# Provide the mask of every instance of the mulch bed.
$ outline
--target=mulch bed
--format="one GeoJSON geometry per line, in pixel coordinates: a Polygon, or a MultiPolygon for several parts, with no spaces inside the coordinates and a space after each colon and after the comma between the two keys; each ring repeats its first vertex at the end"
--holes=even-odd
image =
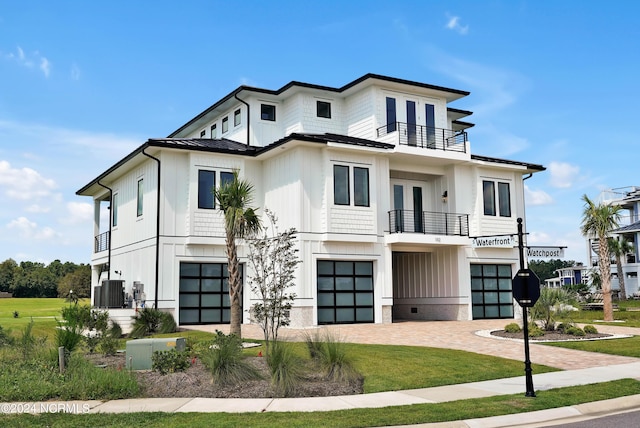
{"type": "MultiPolygon", "coordinates": [[[[165,375],[152,371],[138,371],[134,372],[143,391],[143,397],[155,397],[162,398],[166,397],[211,398],[271,398],[278,397],[271,385],[266,360],[262,357],[248,357],[248,361],[256,367],[262,376],[263,380],[248,381],[238,385],[222,386],[213,384],[211,375],[200,361],[196,359],[192,365],[184,372],[170,373],[165,375]]],[[[308,397],[350,395],[363,393],[363,384],[362,380],[351,382],[337,382],[324,379],[318,372],[311,372],[306,374],[305,378],[301,381],[292,397],[308,397]]],[[[111,367],[121,370],[125,370],[125,354],[120,354],[113,356],[103,356],[96,353],[85,356],[97,365],[111,367]]]]}
{"type": "MultiPolygon", "coordinates": [[[[576,336],[553,331],[555,332],[545,332],[545,334],[541,336],[528,338],[531,341],[556,341],[579,340],[587,340],[598,339],[613,336],[610,334],[597,333],[593,334],[585,334],[585,336],[576,336]]],[[[524,332],[510,333],[503,330],[491,331],[491,335],[506,338],[524,340],[524,332]]]]}

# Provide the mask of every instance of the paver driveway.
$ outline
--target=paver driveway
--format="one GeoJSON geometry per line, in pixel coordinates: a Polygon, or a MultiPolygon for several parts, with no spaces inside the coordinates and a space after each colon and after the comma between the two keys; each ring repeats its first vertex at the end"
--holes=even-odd
{"type": "MultiPolygon", "coordinates": [[[[473,321],[415,321],[395,322],[391,324],[358,324],[336,325],[300,329],[284,328],[280,329],[280,336],[284,338],[303,341],[306,335],[318,329],[329,329],[347,342],[370,344],[385,344],[435,347],[461,350],[524,361],[524,342],[478,336],[475,332],[485,330],[502,329],[510,320],[475,320],[473,321]]],[[[594,353],[541,345],[530,342],[530,352],[531,362],[567,370],[636,362],[640,360],[635,358],[594,353]]],[[[605,333],[640,335],[640,329],[612,326],[597,326],[599,331],[605,333]]],[[[244,338],[263,339],[263,334],[258,325],[242,325],[242,334],[244,338]]],[[[199,330],[213,332],[217,329],[226,333],[230,330],[228,325],[191,326],[190,328],[199,330]]]]}

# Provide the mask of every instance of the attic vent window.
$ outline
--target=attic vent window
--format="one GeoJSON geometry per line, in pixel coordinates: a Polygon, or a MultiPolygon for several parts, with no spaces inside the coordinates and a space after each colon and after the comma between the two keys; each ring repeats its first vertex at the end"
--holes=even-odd
{"type": "Polygon", "coordinates": [[[201,138],[205,137],[206,133],[206,130],[202,130],[200,134],[200,138],[201,138]]]}
{"type": "Polygon", "coordinates": [[[317,117],[327,118],[331,118],[331,103],[323,101],[317,101],[317,117]]]}
{"type": "Polygon", "coordinates": [[[262,120],[271,121],[275,121],[276,119],[276,106],[272,105],[265,104],[261,104],[261,118],[262,120]]]}

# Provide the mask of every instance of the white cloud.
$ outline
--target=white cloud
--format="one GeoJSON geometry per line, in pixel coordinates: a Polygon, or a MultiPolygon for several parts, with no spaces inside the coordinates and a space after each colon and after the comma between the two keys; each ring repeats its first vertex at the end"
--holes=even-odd
{"type": "Polygon", "coordinates": [[[66,205],[68,216],[61,220],[62,223],[69,224],[79,224],[84,223],[90,221],[93,217],[93,205],[89,203],[73,202],[68,202],[66,205]]]}
{"type": "Polygon", "coordinates": [[[27,55],[20,46],[17,46],[15,53],[11,52],[4,55],[4,58],[11,61],[15,61],[19,65],[31,69],[38,67],[47,79],[49,77],[51,69],[51,62],[37,51],[35,51],[27,55]]]}
{"type": "Polygon", "coordinates": [[[71,79],[76,81],[79,80],[80,80],[81,75],[81,71],[79,67],[75,64],[73,64],[70,71],[71,79]]]}
{"type": "Polygon", "coordinates": [[[531,206],[538,205],[547,205],[553,203],[553,198],[549,194],[542,190],[532,190],[526,185],[524,186],[525,194],[525,198],[526,204],[531,206]]]}
{"type": "Polygon", "coordinates": [[[572,187],[574,183],[579,177],[580,168],[565,162],[556,162],[554,161],[549,164],[550,180],[550,185],[557,188],[567,188],[572,187]]]}
{"type": "Polygon", "coordinates": [[[0,188],[4,188],[5,193],[12,199],[25,200],[47,197],[52,194],[52,190],[56,188],[56,183],[51,179],[47,179],[42,176],[36,171],[30,168],[22,168],[20,169],[12,168],[9,162],[2,160],[0,163],[0,188]]]}
{"type": "Polygon", "coordinates": [[[31,221],[25,217],[20,217],[7,224],[7,228],[17,230],[22,238],[26,239],[41,240],[49,240],[55,238],[59,238],[61,235],[51,228],[47,226],[39,228],[36,222],[31,221]]]}
{"type": "Polygon", "coordinates": [[[42,206],[37,204],[33,204],[25,208],[25,211],[32,213],[47,213],[51,211],[51,208],[49,207],[42,206]]]}
{"type": "Polygon", "coordinates": [[[463,27],[460,23],[460,18],[457,16],[453,16],[449,18],[449,20],[446,25],[446,28],[457,32],[462,35],[466,35],[468,33],[468,29],[469,29],[468,25],[464,26],[463,27]]]}

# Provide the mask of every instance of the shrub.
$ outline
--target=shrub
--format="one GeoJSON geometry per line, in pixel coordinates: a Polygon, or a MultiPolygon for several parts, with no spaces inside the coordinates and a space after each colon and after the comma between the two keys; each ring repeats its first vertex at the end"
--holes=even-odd
{"type": "Polygon", "coordinates": [[[109,335],[102,337],[98,346],[102,354],[106,356],[109,355],[114,355],[117,353],[118,343],[118,339],[109,335]]]}
{"type": "Polygon", "coordinates": [[[347,354],[344,342],[340,338],[333,335],[328,331],[326,331],[321,341],[319,333],[312,336],[308,336],[306,340],[312,359],[317,362],[326,378],[335,381],[349,381],[354,380],[360,377],[353,364],[353,359],[347,354]]]}
{"type": "Polygon", "coordinates": [[[318,330],[311,334],[305,334],[305,342],[308,350],[310,354],[312,360],[319,358],[321,353],[321,349],[323,345],[323,341],[321,335],[318,330]]]}
{"type": "Polygon", "coordinates": [[[240,338],[234,334],[227,335],[217,330],[213,341],[213,345],[203,354],[201,358],[206,367],[210,370],[215,384],[223,385],[234,384],[249,380],[261,378],[256,368],[244,360],[242,353],[242,342],[240,338]]]}
{"type": "Polygon", "coordinates": [[[171,333],[176,331],[177,327],[176,323],[173,317],[170,313],[161,311],[153,308],[144,308],[139,310],[137,316],[133,317],[134,322],[130,336],[133,338],[139,338],[156,333],[171,333]]]}
{"type": "Polygon", "coordinates": [[[522,329],[519,324],[515,323],[509,323],[511,324],[507,324],[504,329],[506,333],[518,333],[522,331],[522,329]]]}
{"type": "Polygon", "coordinates": [[[585,336],[585,331],[580,328],[575,326],[572,326],[566,329],[566,333],[575,336],[585,336]]]}
{"type": "Polygon", "coordinates": [[[528,336],[531,337],[539,337],[544,336],[545,332],[538,325],[534,323],[529,323],[528,328],[528,336]]]}
{"type": "Polygon", "coordinates": [[[273,341],[267,355],[267,362],[270,372],[272,385],[277,395],[283,397],[291,396],[295,391],[302,378],[302,364],[300,358],[293,352],[293,348],[287,343],[279,341],[273,341]]]}
{"type": "Polygon", "coordinates": [[[19,313],[16,309],[14,312],[13,310],[13,318],[19,318],[19,313]]]}
{"type": "Polygon", "coordinates": [[[583,331],[587,334],[597,334],[598,332],[598,330],[592,325],[585,325],[583,329],[583,331]]]}
{"type": "Polygon", "coordinates": [[[555,330],[555,324],[558,319],[565,318],[569,313],[572,306],[575,302],[574,294],[560,288],[542,288],[540,292],[540,296],[537,302],[531,309],[531,319],[540,321],[544,330],[551,331],[555,330]]]}
{"type": "Polygon", "coordinates": [[[163,375],[170,373],[181,372],[186,370],[190,365],[189,353],[186,351],[178,351],[174,349],[167,351],[155,351],[152,356],[152,370],[156,371],[163,375]]]}
{"type": "Polygon", "coordinates": [[[17,344],[21,352],[23,360],[29,359],[32,355],[37,343],[37,339],[35,337],[32,332],[33,325],[34,323],[32,318],[30,322],[25,328],[18,339],[17,344]]]}

